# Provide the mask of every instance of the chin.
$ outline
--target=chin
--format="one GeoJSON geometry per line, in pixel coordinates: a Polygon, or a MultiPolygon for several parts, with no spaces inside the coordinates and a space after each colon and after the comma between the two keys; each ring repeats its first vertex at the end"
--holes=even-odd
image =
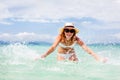
{"type": "Polygon", "coordinates": [[[73,36],[66,36],[67,39],[69,39],[73,36]]]}

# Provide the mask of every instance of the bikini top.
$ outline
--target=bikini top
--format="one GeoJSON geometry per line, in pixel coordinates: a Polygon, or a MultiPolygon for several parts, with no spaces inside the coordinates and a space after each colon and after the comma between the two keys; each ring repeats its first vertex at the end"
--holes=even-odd
{"type": "Polygon", "coordinates": [[[59,47],[60,46],[64,48],[73,48],[77,42],[76,40],[72,45],[68,46],[65,45],[61,43],[59,43],[59,47]]]}

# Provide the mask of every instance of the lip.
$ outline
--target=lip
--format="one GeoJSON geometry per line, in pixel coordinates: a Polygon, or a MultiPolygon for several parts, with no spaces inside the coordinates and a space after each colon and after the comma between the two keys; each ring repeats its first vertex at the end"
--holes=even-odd
{"type": "Polygon", "coordinates": [[[72,34],[70,33],[66,33],[66,37],[72,37],[72,34]]]}

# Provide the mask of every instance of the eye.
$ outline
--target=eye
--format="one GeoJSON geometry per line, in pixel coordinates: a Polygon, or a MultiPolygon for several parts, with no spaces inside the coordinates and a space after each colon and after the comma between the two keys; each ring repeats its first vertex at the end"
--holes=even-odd
{"type": "Polygon", "coordinates": [[[73,33],[76,31],[73,29],[71,29],[70,32],[73,33]]]}
{"type": "Polygon", "coordinates": [[[69,31],[69,29],[64,29],[64,31],[68,33],[69,31]]]}

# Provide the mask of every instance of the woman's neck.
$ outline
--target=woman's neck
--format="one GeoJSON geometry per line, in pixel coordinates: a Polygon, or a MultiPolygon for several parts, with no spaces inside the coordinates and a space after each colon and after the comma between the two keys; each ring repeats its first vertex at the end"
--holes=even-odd
{"type": "Polygon", "coordinates": [[[68,42],[71,38],[70,37],[66,37],[66,39],[68,42]]]}
{"type": "Polygon", "coordinates": [[[66,38],[66,41],[70,41],[71,40],[66,38]]]}

